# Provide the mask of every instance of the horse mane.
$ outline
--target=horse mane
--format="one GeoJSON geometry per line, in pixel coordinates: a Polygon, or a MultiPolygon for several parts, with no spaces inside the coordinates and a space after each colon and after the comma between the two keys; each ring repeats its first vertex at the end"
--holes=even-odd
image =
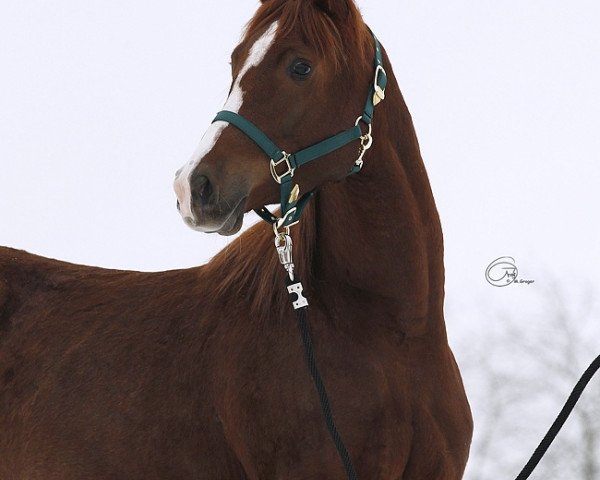
{"type": "MultiPolygon", "coordinates": [[[[246,231],[217,254],[205,267],[207,287],[215,298],[244,298],[250,314],[253,318],[267,319],[276,316],[281,319],[291,308],[285,286],[285,272],[279,261],[274,244],[274,236],[272,226],[262,221],[246,231]]],[[[304,283],[305,288],[310,285],[313,272],[313,261],[316,243],[316,216],[315,203],[317,199],[313,197],[303,214],[302,222],[291,229],[295,270],[304,283]]]]}
{"type": "Polygon", "coordinates": [[[284,40],[298,27],[303,41],[323,58],[327,58],[333,62],[337,70],[351,65],[356,69],[356,63],[371,65],[372,61],[373,43],[372,36],[364,22],[358,9],[352,0],[347,1],[348,11],[344,18],[335,18],[320,8],[311,0],[271,0],[263,3],[254,16],[247,24],[244,39],[251,38],[264,30],[274,22],[279,21],[279,27],[276,39],[284,40]]]}

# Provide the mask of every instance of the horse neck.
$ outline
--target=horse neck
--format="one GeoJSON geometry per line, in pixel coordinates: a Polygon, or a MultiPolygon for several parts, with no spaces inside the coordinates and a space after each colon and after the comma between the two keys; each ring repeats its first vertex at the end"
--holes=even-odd
{"type": "MultiPolygon", "coordinates": [[[[308,292],[309,301],[326,312],[328,318],[348,320],[357,315],[381,322],[387,322],[384,328],[415,334],[430,334],[434,328],[443,333],[443,249],[440,223],[410,116],[390,68],[385,101],[377,107],[373,130],[375,140],[372,148],[366,155],[363,171],[340,182],[324,186],[306,210],[299,225],[292,229],[295,264],[308,292]]],[[[278,261],[273,242],[272,228],[262,222],[247,231],[216,256],[202,271],[211,299],[245,297],[245,312],[267,325],[274,319],[289,318],[290,308],[285,283],[285,273],[278,261]]]]}
{"type": "Polygon", "coordinates": [[[373,305],[371,314],[390,318],[391,322],[415,333],[429,332],[435,326],[443,328],[443,245],[440,222],[410,116],[392,72],[388,69],[389,82],[385,101],[376,108],[373,127],[374,145],[366,156],[363,171],[339,183],[323,187],[316,200],[316,257],[313,263],[314,285],[322,303],[338,314],[343,310],[350,312],[364,310],[364,305],[373,305]]]}

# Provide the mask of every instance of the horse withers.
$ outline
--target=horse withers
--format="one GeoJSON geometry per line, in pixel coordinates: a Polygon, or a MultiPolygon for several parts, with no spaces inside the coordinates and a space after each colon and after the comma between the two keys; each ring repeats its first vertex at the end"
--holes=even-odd
{"type": "MultiPolygon", "coordinates": [[[[175,184],[180,212],[188,225],[196,230],[229,235],[239,231],[245,211],[280,202],[283,211],[272,215],[260,210],[280,234],[289,232],[294,243],[294,262],[308,300],[314,347],[335,420],[360,479],[460,479],[467,460],[472,429],[471,415],[458,369],[448,344],[443,315],[444,279],[442,233],[411,119],[384,51],[381,55],[386,81],[384,98],[372,98],[372,119],[364,114],[381,77],[374,65],[374,38],[351,0],[264,0],[232,55],[233,82],[224,110],[231,113],[212,124],[191,160],[179,171],[175,184]],[[239,117],[255,126],[267,140],[289,152],[301,152],[350,128],[346,142],[299,167],[297,156],[269,158],[255,133],[248,134],[239,117]],[[290,192],[283,195],[283,184],[289,180],[290,192]],[[360,138],[351,137],[356,123],[360,138]]],[[[5,248],[0,249],[0,480],[16,479],[343,479],[346,475],[326,426],[308,370],[285,285],[286,276],[273,245],[274,228],[266,223],[252,227],[203,267],[158,273],[115,271],[68,264],[5,248]]]]}

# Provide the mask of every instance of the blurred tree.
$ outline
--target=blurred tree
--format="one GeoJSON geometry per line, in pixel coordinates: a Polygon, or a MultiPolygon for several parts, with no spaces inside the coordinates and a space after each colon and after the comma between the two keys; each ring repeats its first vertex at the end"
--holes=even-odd
{"type": "MultiPolygon", "coordinates": [[[[535,293],[539,298],[533,312],[522,312],[513,304],[492,317],[488,311],[482,317],[486,322],[478,321],[479,331],[471,325],[459,333],[455,347],[471,403],[475,421],[475,431],[470,460],[464,480],[510,480],[515,478],[555,418],[576,382],[592,360],[600,353],[600,314],[597,301],[592,288],[572,288],[555,281],[546,287],[536,285],[535,293]]],[[[536,479],[600,480],[600,378],[593,378],[572,415],[531,478],[536,479]]]]}

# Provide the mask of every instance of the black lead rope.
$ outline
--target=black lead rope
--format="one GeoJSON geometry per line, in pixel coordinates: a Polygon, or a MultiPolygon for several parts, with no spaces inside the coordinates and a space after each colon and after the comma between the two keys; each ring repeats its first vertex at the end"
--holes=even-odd
{"type": "MultiPolygon", "coordinates": [[[[287,277],[287,289],[292,299],[292,304],[296,312],[300,334],[303,342],[304,350],[310,373],[318,393],[322,410],[330,435],[333,440],[349,480],[357,480],[357,475],[349,454],[335,424],[328,396],[317,365],[307,316],[308,310],[308,303],[302,294],[303,290],[302,283],[297,277],[291,280],[287,277]]],[[[516,480],[524,480],[528,479],[543,457],[571,414],[587,385],[600,368],[600,356],[598,356],[585,371],[573,389],[561,411],[523,469],[516,478],[516,480]]],[[[291,261],[291,249],[290,251],[289,263],[292,267],[289,271],[293,272],[293,265],[291,261]]],[[[287,264],[282,260],[283,266],[287,264]]]]}
{"type": "Polygon", "coordinates": [[[583,374],[575,386],[558,416],[534,452],[530,459],[516,478],[516,480],[527,480],[545,454],[570,415],[587,385],[600,368],[600,356],[598,356],[583,374]]]}
{"type": "MultiPolygon", "coordinates": [[[[307,316],[308,310],[308,305],[295,309],[298,323],[298,328],[300,332],[304,348],[304,352],[312,379],[318,392],[321,407],[330,435],[333,440],[349,480],[357,480],[357,475],[349,454],[346,448],[341,436],[336,427],[331,408],[329,399],[317,365],[307,316]]],[[[301,280],[296,277],[294,281],[287,280],[287,284],[290,295],[299,295],[294,291],[290,291],[289,287],[293,285],[301,284],[301,280]]]]}

